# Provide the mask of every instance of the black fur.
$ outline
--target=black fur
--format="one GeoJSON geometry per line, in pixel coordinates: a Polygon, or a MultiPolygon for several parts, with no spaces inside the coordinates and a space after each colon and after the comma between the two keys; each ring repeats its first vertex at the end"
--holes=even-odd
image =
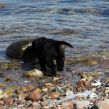
{"type": "Polygon", "coordinates": [[[25,63],[26,61],[28,56],[26,55],[30,53],[31,54],[32,54],[34,61],[36,57],[37,58],[41,67],[41,68],[44,72],[48,72],[49,70],[49,73],[53,76],[57,75],[56,74],[56,70],[60,70],[59,71],[63,70],[64,64],[65,55],[64,52],[64,46],[62,45],[68,45],[66,46],[72,47],[72,45],[66,42],[62,41],[57,41],[52,39],[48,39],[43,37],[42,38],[38,38],[34,40],[33,39],[32,46],[32,47],[27,48],[24,53],[23,55],[23,59],[25,63]],[[55,59],[56,63],[54,61],[55,59]]]}

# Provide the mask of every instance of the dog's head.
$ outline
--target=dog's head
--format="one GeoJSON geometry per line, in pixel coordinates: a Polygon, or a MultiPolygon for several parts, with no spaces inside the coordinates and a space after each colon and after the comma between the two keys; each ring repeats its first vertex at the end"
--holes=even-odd
{"type": "Polygon", "coordinates": [[[73,48],[73,46],[67,42],[63,41],[59,41],[51,39],[48,39],[43,37],[41,38],[35,39],[32,43],[32,44],[33,53],[35,53],[36,57],[43,58],[46,63],[47,64],[52,61],[56,60],[56,63],[58,70],[63,70],[65,57],[65,52],[64,54],[65,49],[65,45],[73,48]]]}

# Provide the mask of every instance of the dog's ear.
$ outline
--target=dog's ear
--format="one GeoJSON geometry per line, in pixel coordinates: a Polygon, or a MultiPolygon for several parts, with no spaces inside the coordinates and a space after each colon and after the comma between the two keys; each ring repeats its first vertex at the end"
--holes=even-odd
{"type": "Polygon", "coordinates": [[[64,45],[68,46],[72,48],[74,48],[70,43],[63,41],[58,41],[58,43],[60,46],[64,45]]]}

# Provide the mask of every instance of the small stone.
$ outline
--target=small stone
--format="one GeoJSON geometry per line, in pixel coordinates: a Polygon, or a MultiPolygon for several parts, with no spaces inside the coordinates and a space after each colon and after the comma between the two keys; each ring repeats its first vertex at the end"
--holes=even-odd
{"type": "Polygon", "coordinates": [[[54,87],[54,84],[50,83],[45,83],[46,88],[49,88],[54,87]]]}
{"type": "Polygon", "coordinates": [[[26,98],[26,100],[30,100],[35,101],[41,100],[42,98],[41,94],[38,92],[33,91],[33,92],[30,93],[26,98]]]}
{"type": "Polygon", "coordinates": [[[6,85],[7,84],[1,83],[0,84],[0,88],[4,88],[6,85]]]}
{"type": "Polygon", "coordinates": [[[0,9],[7,7],[6,6],[6,4],[4,4],[0,3],[0,9]]]}
{"type": "Polygon", "coordinates": [[[18,100],[24,100],[27,96],[27,94],[19,94],[18,98],[20,99],[18,100]]]}
{"type": "Polygon", "coordinates": [[[88,109],[99,109],[99,107],[98,106],[94,104],[95,105],[88,106],[88,109]]]}
{"type": "Polygon", "coordinates": [[[42,91],[40,88],[37,88],[37,89],[33,91],[40,93],[41,95],[42,91]]]}
{"type": "Polygon", "coordinates": [[[98,98],[98,95],[94,93],[92,93],[89,95],[90,99],[94,99],[98,98]]]}
{"type": "Polygon", "coordinates": [[[97,60],[92,59],[88,59],[84,61],[84,64],[90,65],[94,65],[98,64],[97,60]]]}
{"type": "Polygon", "coordinates": [[[29,85],[25,87],[26,89],[26,91],[30,91],[34,89],[34,86],[30,84],[31,85],[29,85]]]}
{"type": "Polygon", "coordinates": [[[27,109],[37,109],[35,107],[31,106],[29,107],[25,108],[27,109]]]}
{"type": "Polygon", "coordinates": [[[34,103],[33,101],[32,106],[36,108],[34,109],[41,109],[41,105],[39,103],[35,102],[34,103]]]}
{"type": "Polygon", "coordinates": [[[42,77],[43,76],[43,72],[39,71],[41,70],[34,69],[32,70],[31,70],[25,73],[24,76],[32,78],[42,77]]]}
{"type": "Polygon", "coordinates": [[[109,87],[106,87],[105,92],[105,94],[109,94],[109,87]]]}
{"type": "Polygon", "coordinates": [[[42,90],[43,92],[47,92],[48,90],[48,88],[42,88],[42,90]]]}
{"type": "Polygon", "coordinates": [[[7,82],[13,81],[12,77],[10,76],[6,76],[8,77],[5,77],[4,81],[7,82]]]}
{"type": "Polygon", "coordinates": [[[63,105],[59,105],[58,104],[57,109],[63,109],[62,106],[63,105]]]}
{"type": "Polygon", "coordinates": [[[99,101],[97,104],[97,106],[101,109],[109,109],[109,101],[108,103],[105,99],[105,101],[99,101]]]}
{"type": "Polygon", "coordinates": [[[68,89],[66,92],[66,95],[69,96],[71,95],[71,97],[73,93],[74,92],[68,89]]]}
{"type": "Polygon", "coordinates": [[[82,80],[81,82],[81,80],[76,83],[76,88],[77,92],[81,92],[85,90],[86,88],[85,83],[86,82],[82,80]]]}
{"type": "Polygon", "coordinates": [[[89,106],[89,101],[85,100],[79,101],[80,100],[76,101],[77,107],[77,109],[83,109],[89,106]]]}
{"type": "Polygon", "coordinates": [[[58,99],[56,98],[60,97],[61,94],[58,92],[52,92],[50,95],[51,99],[58,99]]]}
{"type": "Polygon", "coordinates": [[[0,100],[0,105],[4,105],[4,101],[0,100]]]}
{"type": "Polygon", "coordinates": [[[71,101],[66,101],[68,102],[63,102],[62,105],[62,109],[73,109],[75,107],[73,105],[75,104],[71,101]]]}
{"type": "Polygon", "coordinates": [[[91,86],[96,86],[94,87],[98,86],[101,86],[102,82],[101,84],[100,80],[95,80],[95,83],[91,83],[91,86]]]}
{"type": "Polygon", "coordinates": [[[5,98],[4,103],[8,105],[12,105],[14,101],[13,102],[13,98],[10,97],[6,99],[5,98]]]}

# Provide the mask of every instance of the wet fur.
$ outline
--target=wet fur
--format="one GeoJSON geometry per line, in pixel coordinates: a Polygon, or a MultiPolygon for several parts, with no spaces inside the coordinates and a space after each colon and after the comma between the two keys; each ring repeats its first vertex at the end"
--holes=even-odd
{"type": "Polygon", "coordinates": [[[57,41],[52,39],[48,39],[43,37],[42,38],[38,38],[34,40],[33,39],[32,46],[27,48],[24,53],[23,56],[23,61],[26,62],[26,59],[27,61],[29,55],[28,55],[29,53],[34,61],[37,58],[41,67],[42,71],[46,72],[44,73],[48,72],[50,72],[48,73],[52,76],[56,76],[56,70],[60,70],[59,71],[63,70],[64,66],[65,55],[64,52],[64,45],[66,45],[70,47],[72,47],[72,45],[64,41],[57,41]],[[55,59],[56,63],[54,61],[55,59]]]}

